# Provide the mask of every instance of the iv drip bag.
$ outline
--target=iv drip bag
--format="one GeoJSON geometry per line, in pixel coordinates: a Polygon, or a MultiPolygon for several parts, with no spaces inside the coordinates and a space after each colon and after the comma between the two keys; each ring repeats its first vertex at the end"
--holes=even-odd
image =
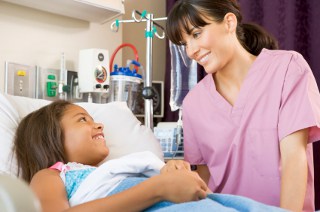
{"type": "Polygon", "coordinates": [[[170,99],[170,103],[171,111],[175,111],[182,108],[182,102],[187,93],[197,84],[197,62],[189,58],[186,53],[185,46],[180,46],[176,45],[169,41],[169,44],[171,56],[171,76],[170,99]]]}

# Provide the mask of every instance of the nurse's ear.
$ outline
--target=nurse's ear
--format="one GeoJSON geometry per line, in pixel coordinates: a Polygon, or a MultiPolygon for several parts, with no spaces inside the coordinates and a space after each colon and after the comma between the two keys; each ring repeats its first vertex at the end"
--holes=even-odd
{"type": "Polygon", "coordinates": [[[237,24],[237,20],[236,16],[232,13],[230,13],[230,12],[226,14],[224,18],[225,25],[228,31],[229,32],[234,33],[236,30],[237,24]]]}

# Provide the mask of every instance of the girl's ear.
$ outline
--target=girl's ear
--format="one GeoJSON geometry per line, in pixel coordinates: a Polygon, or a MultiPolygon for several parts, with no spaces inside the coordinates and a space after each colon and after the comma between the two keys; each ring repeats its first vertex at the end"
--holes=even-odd
{"type": "Polygon", "coordinates": [[[235,32],[236,30],[237,24],[237,20],[236,16],[232,13],[227,13],[224,18],[224,20],[226,24],[227,30],[230,32],[235,32]]]}

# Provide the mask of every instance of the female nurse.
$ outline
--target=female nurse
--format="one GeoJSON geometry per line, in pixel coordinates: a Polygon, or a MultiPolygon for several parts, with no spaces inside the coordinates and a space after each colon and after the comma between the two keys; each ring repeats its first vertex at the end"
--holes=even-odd
{"type": "MultiPolygon", "coordinates": [[[[238,3],[234,0],[179,0],[169,13],[166,27],[168,38],[177,45],[185,45],[188,56],[203,66],[207,74],[188,94],[184,100],[183,108],[184,150],[186,161],[197,166],[197,171],[213,192],[242,195],[270,205],[278,206],[294,211],[314,211],[312,142],[320,140],[320,96],[313,74],[304,58],[298,52],[278,50],[276,41],[260,27],[256,25],[243,23],[238,3]]],[[[175,167],[186,167],[178,164],[171,164],[175,167]]]]}

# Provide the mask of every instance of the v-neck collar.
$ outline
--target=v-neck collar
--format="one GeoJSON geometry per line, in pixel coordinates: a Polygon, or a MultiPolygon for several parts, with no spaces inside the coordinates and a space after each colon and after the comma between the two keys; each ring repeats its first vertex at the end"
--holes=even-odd
{"type": "Polygon", "coordinates": [[[212,97],[214,101],[216,106],[222,110],[234,116],[238,116],[241,115],[247,101],[248,96],[253,85],[254,76],[257,71],[256,65],[260,63],[257,61],[261,60],[263,53],[265,49],[263,49],[253,62],[242,84],[238,95],[236,101],[235,100],[233,107],[216,89],[216,88],[214,80],[212,74],[211,74],[207,76],[209,81],[209,88],[210,94],[212,97]]]}

